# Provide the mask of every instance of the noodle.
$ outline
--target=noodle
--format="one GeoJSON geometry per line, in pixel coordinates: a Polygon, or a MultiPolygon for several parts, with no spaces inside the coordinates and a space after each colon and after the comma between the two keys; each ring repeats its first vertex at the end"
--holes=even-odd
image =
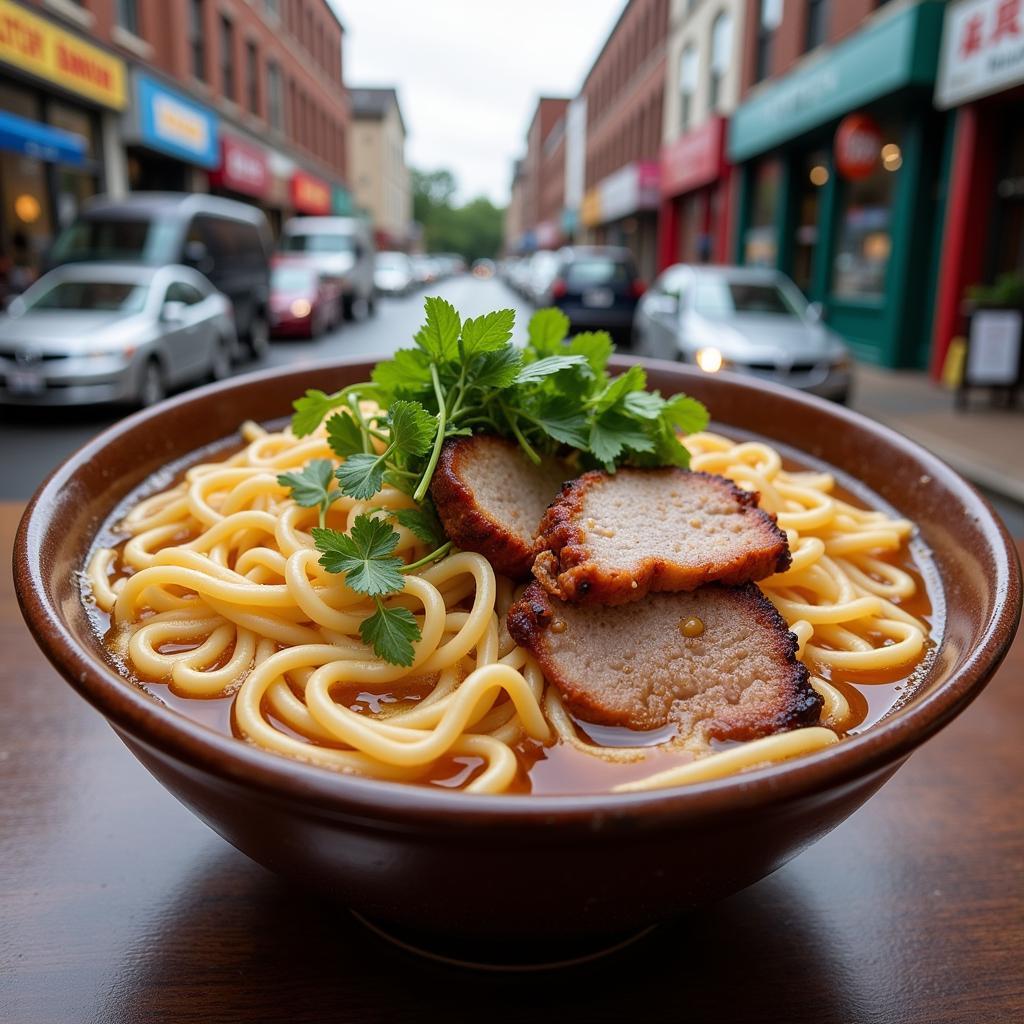
{"type": "MultiPolygon", "coordinates": [[[[241,430],[247,446],[224,461],[193,465],[178,484],[138,502],[117,526],[126,543],[94,550],[85,573],[91,601],[111,618],[110,642],[142,679],[167,683],[177,696],[200,699],[233,695],[233,725],[242,738],[266,750],[338,771],[405,781],[423,780],[443,758],[471,759],[476,766],[464,788],[467,792],[503,793],[521,772],[516,745],[563,743],[585,755],[624,765],[645,760],[651,747],[603,747],[586,739],[529,653],[513,643],[503,623],[514,589],[479,553],[459,552],[404,576],[404,590],[387,601],[413,613],[420,631],[411,667],[396,666],[375,657],[360,640],[359,627],[375,605],[320,566],[311,533],[319,512],[295,505],[276,475],[316,459],[333,459],[322,429],[304,440],[247,423],[241,430]],[[351,700],[360,690],[390,686],[427,688],[421,699],[369,713],[351,700]]],[[[825,678],[833,669],[848,672],[896,672],[922,657],[928,627],[899,606],[917,590],[914,578],[882,557],[902,547],[914,529],[910,522],[853,506],[834,496],[830,473],[785,471],[778,451],[760,442],[735,443],[718,435],[703,433],[686,438],[694,469],[718,473],[758,493],[789,538],[791,567],[759,584],[798,637],[798,656],[812,667],[811,683],[824,700],[820,725],[755,740],[613,787],[622,793],[710,779],[822,749],[835,742],[852,719],[851,707],[840,689],[825,678]]],[[[358,515],[382,516],[413,504],[407,495],[387,486],[369,502],[340,497],[327,512],[326,525],[347,531],[358,515]]],[[[426,555],[425,546],[398,524],[397,555],[409,564],[426,555]]]]}

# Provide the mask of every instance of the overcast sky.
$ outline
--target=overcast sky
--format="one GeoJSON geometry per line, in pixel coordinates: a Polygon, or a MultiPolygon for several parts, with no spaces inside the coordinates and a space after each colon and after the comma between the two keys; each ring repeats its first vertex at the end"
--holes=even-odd
{"type": "Polygon", "coordinates": [[[450,168],[457,177],[462,201],[483,193],[501,206],[507,202],[512,160],[524,151],[526,130],[538,95],[573,96],[623,8],[624,0],[438,0],[418,4],[407,0],[332,0],[345,26],[344,72],[347,85],[396,85],[408,133],[407,161],[418,169],[450,168]]]}

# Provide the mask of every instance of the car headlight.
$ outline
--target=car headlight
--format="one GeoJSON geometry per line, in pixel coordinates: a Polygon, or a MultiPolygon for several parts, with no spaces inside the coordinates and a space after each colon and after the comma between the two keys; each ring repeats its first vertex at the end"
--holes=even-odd
{"type": "Polygon", "coordinates": [[[698,350],[695,357],[697,364],[702,371],[709,373],[715,373],[722,369],[724,360],[720,350],[712,346],[708,346],[698,350]]]}
{"type": "Polygon", "coordinates": [[[88,353],[88,358],[93,360],[102,359],[104,360],[117,358],[124,359],[129,359],[136,352],[136,346],[130,345],[108,350],[92,351],[88,353]]]}
{"type": "Polygon", "coordinates": [[[290,306],[290,311],[292,315],[298,318],[307,316],[311,311],[311,303],[305,299],[297,299],[292,302],[290,306]]]}

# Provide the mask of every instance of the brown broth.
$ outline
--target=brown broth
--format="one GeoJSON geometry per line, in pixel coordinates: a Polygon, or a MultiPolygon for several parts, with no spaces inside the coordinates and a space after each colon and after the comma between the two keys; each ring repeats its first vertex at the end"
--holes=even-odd
{"type": "MultiPolygon", "coordinates": [[[[510,793],[557,794],[606,792],[620,783],[634,781],[692,759],[689,754],[651,745],[663,737],[632,733],[631,729],[598,728],[577,720],[578,737],[586,742],[609,746],[650,746],[645,759],[634,762],[612,762],[581,752],[568,743],[542,744],[526,738],[515,747],[519,768],[510,793]]],[[[849,703],[854,717],[845,734],[856,734],[876,724],[910,698],[940,642],[943,612],[942,591],[928,551],[920,540],[914,539],[899,551],[878,556],[912,575],[918,587],[913,598],[896,603],[930,627],[925,655],[917,662],[894,672],[851,672],[808,663],[810,669],[839,688],[849,703]]],[[[108,616],[87,601],[93,624],[117,670],[132,683],[177,712],[217,732],[240,736],[233,719],[233,695],[197,699],[179,694],[166,681],[143,678],[114,653],[108,616]]],[[[94,546],[114,547],[118,553],[109,571],[111,581],[131,574],[132,570],[122,565],[120,553],[126,541],[116,526],[130,508],[149,495],[177,484],[190,466],[200,462],[225,459],[240,447],[236,438],[206,448],[158,473],[119,504],[96,538],[94,546]]],[[[369,714],[401,704],[414,704],[430,692],[433,680],[419,679],[377,693],[355,685],[347,693],[337,692],[335,697],[353,710],[369,714]]],[[[836,477],[832,495],[852,505],[898,514],[861,484],[828,466],[770,442],[784,454],[783,465],[788,471],[825,470],[836,477]]],[[[446,756],[433,763],[416,783],[446,789],[462,788],[485,768],[480,757],[446,756]]],[[[200,645],[200,641],[161,645],[165,652],[188,650],[200,645]]],[[[307,740],[274,718],[265,706],[266,717],[283,732],[307,740]]],[[[223,665],[231,656],[230,646],[216,662],[223,665]]],[[[343,744],[316,744],[341,748],[343,744]]]]}

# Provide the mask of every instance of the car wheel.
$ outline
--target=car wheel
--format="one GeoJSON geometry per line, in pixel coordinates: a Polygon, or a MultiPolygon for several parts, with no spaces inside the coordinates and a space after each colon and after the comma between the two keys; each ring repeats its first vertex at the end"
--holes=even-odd
{"type": "Polygon", "coordinates": [[[166,396],[166,387],[163,370],[157,358],[150,358],[145,365],[139,391],[139,401],[141,406],[150,407],[162,401],[166,396]]]}
{"type": "Polygon", "coordinates": [[[270,333],[269,326],[266,316],[263,312],[256,312],[251,320],[246,341],[251,357],[255,359],[261,359],[269,352],[270,344],[270,333]]]}
{"type": "Polygon", "coordinates": [[[320,338],[325,332],[327,328],[327,317],[324,313],[321,307],[315,307],[310,316],[310,339],[313,340],[320,338]]]}
{"type": "Polygon", "coordinates": [[[231,351],[227,340],[221,337],[217,339],[213,354],[210,371],[211,379],[215,381],[225,380],[230,374],[232,365],[231,351]]]}

